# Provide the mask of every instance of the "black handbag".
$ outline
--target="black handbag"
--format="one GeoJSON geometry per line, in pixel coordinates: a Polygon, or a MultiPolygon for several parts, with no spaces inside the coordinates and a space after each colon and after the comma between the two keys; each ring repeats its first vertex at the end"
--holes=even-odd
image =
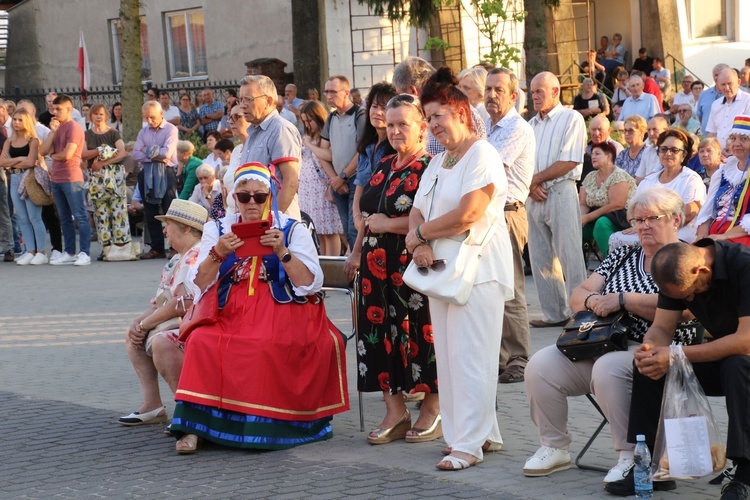
{"type": "Polygon", "coordinates": [[[563,329],[563,331],[556,343],[558,349],[568,358],[572,361],[591,359],[613,351],[625,351],[628,347],[628,335],[630,324],[630,318],[627,311],[620,311],[601,318],[591,311],[578,311],[563,329]]]}

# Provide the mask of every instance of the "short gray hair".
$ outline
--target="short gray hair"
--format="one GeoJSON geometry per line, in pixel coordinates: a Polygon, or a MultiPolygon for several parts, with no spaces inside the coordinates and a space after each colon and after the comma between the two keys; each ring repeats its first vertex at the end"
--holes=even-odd
{"type": "Polygon", "coordinates": [[[473,84],[474,88],[481,94],[484,95],[484,89],[487,75],[487,71],[482,67],[475,67],[473,68],[468,68],[461,71],[458,75],[458,80],[460,81],[465,77],[469,77],[469,81],[473,84]]]}
{"type": "Polygon", "coordinates": [[[158,109],[159,112],[163,114],[163,109],[159,101],[147,101],[143,104],[142,109],[142,111],[147,111],[150,109],[148,108],[153,108],[158,109]]]}
{"type": "Polygon", "coordinates": [[[202,175],[200,174],[206,175],[210,174],[211,175],[215,178],[216,172],[213,166],[204,163],[197,167],[196,172],[196,176],[202,175]]]}
{"type": "Polygon", "coordinates": [[[436,70],[430,63],[423,59],[418,57],[410,56],[397,65],[394,71],[392,81],[393,85],[399,93],[407,93],[410,86],[414,86],[420,92],[429,78],[436,70]]]}
{"type": "MultiPolygon", "coordinates": [[[[192,142],[185,140],[179,140],[176,145],[176,151],[183,153],[188,152],[192,155],[195,150],[195,146],[192,142]]],[[[149,102],[154,102],[153,100],[149,102]]]]}
{"type": "Polygon", "coordinates": [[[684,213],[684,203],[680,195],[672,189],[661,186],[654,186],[642,190],[638,190],[631,199],[628,205],[627,214],[628,219],[633,218],[635,209],[647,210],[662,214],[666,214],[669,217],[678,216],[681,228],[684,224],[685,220],[684,213]]]}
{"type": "Polygon", "coordinates": [[[240,80],[240,86],[255,84],[261,92],[267,96],[272,97],[273,99],[274,107],[278,97],[278,93],[274,82],[268,77],[264,75],[248,75],[240,80]]]}
{"type": "Polygon", "coordinates": [[[494,68],[489,71],[487,76],[491,75],[500,74],[504,74],[509,76],[510,81],[508,86],[508,90],[510,94],[518,92],[519,88],[519,81],[515,74],[509,69],[505,68],[494,68]]]}

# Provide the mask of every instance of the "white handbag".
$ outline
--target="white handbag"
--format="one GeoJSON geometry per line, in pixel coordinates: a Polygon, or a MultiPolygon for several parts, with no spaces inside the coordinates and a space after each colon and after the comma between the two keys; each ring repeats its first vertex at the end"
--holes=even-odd
{"type": "MultiPolygon", "coordinates": [[[[485,244],[494,233],[496,228],[496,222],[488,230],[481,242],[477,244],[467,243],[471,236],[470,232],[450,238],[441,238],[434,241],[431,245],[435,259],[430,267],[418,267],[412,259],[403,275],[403,281],[413,289],[429,297],[458,305],[463,305],[467,303],[478,272],[480,261],[485,244]]],[[[435,191],[434,185],[427,220],[430,220],[435,191]]]]}

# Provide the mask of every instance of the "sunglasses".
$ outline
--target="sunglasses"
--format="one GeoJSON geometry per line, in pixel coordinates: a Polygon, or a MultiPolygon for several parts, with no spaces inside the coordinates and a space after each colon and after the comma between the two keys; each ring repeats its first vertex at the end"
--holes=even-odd
{"type": "Polygon", "coordinates": [[[436,259],[429,267],[424,267],[418,266],[417,269],[420,274],[427,277],[429,270],[438,271],[442,271],[446,269],[447,259],[436,259]]]}
{"type": "Polygon", "coordinates": [[[418,97],[413,95],[403,93],[405,94],[399,94],[393,97],[387,102],[386,107],[390,107],[394,104],[399,103],[409,104],[421,109],[421,104],[418,97]]]}
{"type": "Polygon", "coordinates": [[[249,203],[252,198],[256,204],[261,205],[265,203],[269,197],[269,193],[256,193],[252,194],[245,192],[234,192],[238,202],[245,204],[249,203]]]}

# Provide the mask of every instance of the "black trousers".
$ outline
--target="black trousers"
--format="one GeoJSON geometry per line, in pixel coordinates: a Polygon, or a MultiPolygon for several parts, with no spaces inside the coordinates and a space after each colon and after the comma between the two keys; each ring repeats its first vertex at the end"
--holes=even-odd
{"type": "Polygon", "coordinates": [[[50,239],[53,250],[61,252],[63,251],[63,244],[60,220],[54,204],[53,204],[42,207],[42,219],[44,224],[50,235],[50,239]]]}
{"type": "MultiPolygon", "coordinates": [[[[693,363],[693,369],[705,393],[709,396],[725,396],[728,416],[727,457],[736,460],[750,460],[750,356],[734,355],[719,361],[698,363],[693,363]]],[[[634,368],[631,404],[629,418],[628,441],[636,444],[636,435],[644,434],[649,448],[653,451],[659,422],[663,390],[666,377],[656,381],[642,375],[634,368]]]]}
{"type": "Polygon", "coordinates": [[[145,223],[151,239],[150,244],[151,249],[160,252],[165,252],[165,241],[163,231],[162,223],[154,217],[158,215],[166,214],[172,202],[176,196],[175,185],[176,187],[176,176],[173,168],[167,167],[166,172],[168,184],[167,190],[159,204],[146,203],[143,188],[143,170],[139,175],[139,186],[143,202],[145,223]]]}

